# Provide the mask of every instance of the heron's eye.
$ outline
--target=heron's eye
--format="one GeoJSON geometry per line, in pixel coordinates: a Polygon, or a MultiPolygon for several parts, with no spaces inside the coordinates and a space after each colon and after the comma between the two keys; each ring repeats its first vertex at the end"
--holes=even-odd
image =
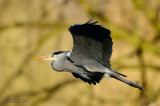
{"type": "Polygon", "coordinates": [[[51,54],[51,57],[54,57],[54,54],[51,54]]]}

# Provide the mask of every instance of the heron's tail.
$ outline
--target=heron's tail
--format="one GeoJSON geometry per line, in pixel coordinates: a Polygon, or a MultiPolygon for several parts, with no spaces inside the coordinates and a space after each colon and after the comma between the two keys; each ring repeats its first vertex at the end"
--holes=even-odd
{"type": "Polygon", "coordinates": [[[118,73],[111,73],[110,76],[111,77],[123,82],[133,87],[137,88],[141,90],[143,90],[143,87],[139,85],[139,81],[132,81],[125,79],[121,77],[120,76],[118,73]]]}

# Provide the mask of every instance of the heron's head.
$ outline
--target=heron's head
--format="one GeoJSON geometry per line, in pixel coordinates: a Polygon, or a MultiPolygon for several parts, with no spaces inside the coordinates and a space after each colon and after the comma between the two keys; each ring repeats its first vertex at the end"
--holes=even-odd
{"type": "Polygon", "coordinates": [[[33,58],[33,60],[46,60],[51,61],[56,60],[59,55],[63,53],[62,51],[57,51],[55,52],[54,52],[48,55],[39,57],[37,58],[33,58]]]}

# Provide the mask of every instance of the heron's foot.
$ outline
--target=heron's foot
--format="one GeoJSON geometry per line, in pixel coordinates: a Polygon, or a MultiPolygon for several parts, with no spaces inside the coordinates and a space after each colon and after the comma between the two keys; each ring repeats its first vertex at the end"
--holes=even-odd
{"type": "Polygon", "coordinates": [[[139,90],[144,90],[144,88],[140,85],[138,84],[141,82],[137,81],[131,81],[130,84],[131,86],[141,89],[139,90]]]}

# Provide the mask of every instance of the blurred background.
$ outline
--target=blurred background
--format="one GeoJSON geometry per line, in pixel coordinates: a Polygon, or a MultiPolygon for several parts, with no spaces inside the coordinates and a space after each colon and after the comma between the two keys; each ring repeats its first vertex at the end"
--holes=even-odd
{"type": "Polygon", "coordinates": [[[160,29],[160,0],[0,0],[0,77],[0,106],[160,106],[160,29]],[[98,20],[100,24],[111,30],[111,35],[114,43],[113,48],[113,52],[111,60],[112,68],[127,75],[129,80],[139,80],[141,85],[146,89],[142,92],[139,90],[131,87],[114,79],[107,79],[103,78],[101,82],[95,86],[83,82],[79,79],[75,79],[70,73],[65,73],[56,72],[51,68],[50,61],[36,61],[32,60],[33,57],[37,57],[49,54],[55,51],[63,51],[72,49],[72,38],[67,28],[71,25],[76,24],[81,24],[86,22],[94,16],[95,21],[98,20]]]}

